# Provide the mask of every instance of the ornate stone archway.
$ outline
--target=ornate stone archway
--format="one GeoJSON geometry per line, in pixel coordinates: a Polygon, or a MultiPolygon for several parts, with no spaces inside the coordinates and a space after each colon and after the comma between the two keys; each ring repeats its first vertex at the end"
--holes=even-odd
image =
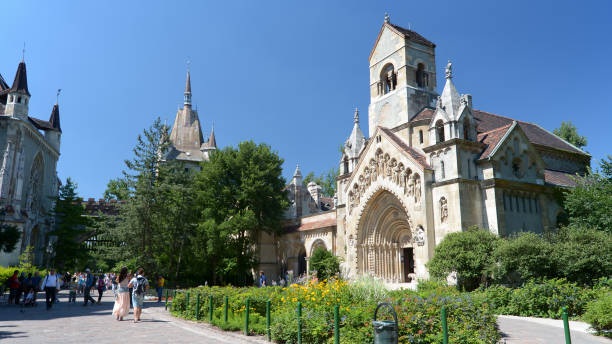
{"type": "Polygon", "coordinates": [[[364,208],[357,228],[356,249],[357,271],[361,274],[367,274],[381,278],[387,282],[396,283],[408,282],[407,274],[414,272],[413,239],[413,230],[410,218],[403,204],[394,194],[387,190],[381,189],[368,200],[364,208]]]}

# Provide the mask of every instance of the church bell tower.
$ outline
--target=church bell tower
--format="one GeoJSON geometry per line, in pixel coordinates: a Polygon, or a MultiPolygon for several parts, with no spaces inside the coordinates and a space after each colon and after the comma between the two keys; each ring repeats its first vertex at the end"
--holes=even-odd
{"type": "Polygon", "coordinates": [[[369,58],[371,99],[369,109],[369,136],[371,136],[377,126],[392,128],[407,122],[413,116],[426,106],[433,106],[437,97],[436,84],[435,44],[414,31],[392,24],[387,14],[369,58]]]}

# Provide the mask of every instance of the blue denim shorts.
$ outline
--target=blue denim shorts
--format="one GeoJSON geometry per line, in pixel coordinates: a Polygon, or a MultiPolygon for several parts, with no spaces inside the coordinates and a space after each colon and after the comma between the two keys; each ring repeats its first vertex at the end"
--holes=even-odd
{"type": "Polygon", "coordinates": [[[142,307],[144,306],[144,295],[138,295],[134,294],[132,295],[132,299],[133,307],[143,308],[142,307]]]}

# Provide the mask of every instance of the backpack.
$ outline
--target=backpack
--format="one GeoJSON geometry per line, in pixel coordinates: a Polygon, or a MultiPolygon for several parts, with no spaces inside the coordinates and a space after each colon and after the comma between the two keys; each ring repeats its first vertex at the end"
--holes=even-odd
{"type": "Polygon", "coordinates": [[[105,283],[103,279],[99,278],[98,281],[98,288],[102,288],[105,287],[105,283]]]}
{"type": "Polygon", "coordinates": [[[136,282],[135,288],[134,289],[134,293],[137,295],[141,295],[145,293],[145,278],[143,277],[137,277],[136,282]]]}

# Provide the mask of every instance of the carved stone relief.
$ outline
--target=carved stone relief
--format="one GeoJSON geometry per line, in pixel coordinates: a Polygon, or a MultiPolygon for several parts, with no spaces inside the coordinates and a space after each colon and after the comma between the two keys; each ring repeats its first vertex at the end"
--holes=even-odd
{"type": "Polygon", "coordinates": [[[441,223],[445,223],[448,217],[448,213],[447,200],[445,197],[441,197],[439,201],[440,213],[440,219],[441,223]]]}
{"type": "Polygon", "coordinates": [[[375,159],[371,159],[361,174],[356,178],[356,182],[349,188],[347,205],[349,214],[360,204],[362,198],[370,186],[379,178],[387,179],[400,187],[405,195],[409,196],[417,206],[421,201],[421,180],[418,173],[413,174],[411,170],[386,153],[379,149],[375,155],[375,159]]]}
{"type": "Polygon", "coordinates": [[[422,226],[420,224],[417,228],[417,230],[415,231],[413,239],[415,244],[416,243],[419,246],[424,246],[425,242],[425,232],[422,226]]]}

